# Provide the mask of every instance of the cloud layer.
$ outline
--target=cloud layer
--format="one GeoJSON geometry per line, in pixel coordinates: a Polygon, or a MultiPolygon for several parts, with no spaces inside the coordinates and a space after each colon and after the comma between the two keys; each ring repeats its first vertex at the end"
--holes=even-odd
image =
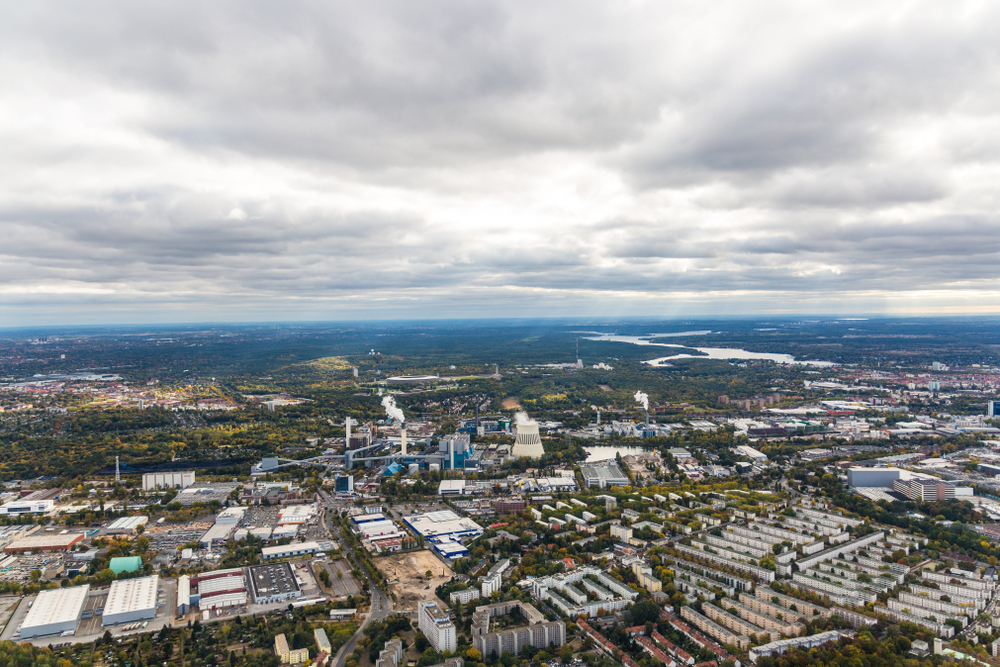
{"type": "Polygon", "coordinates": [[[0,315],[8,324],[99,322],[526,315],[686,315],[791,312],[983,312],[998,308],[1000,132],[1000,8],[986,3],[587,3],[443,2],[428,5],[409,3],[22,3],[7,10],[0,33],[0,315]]]}

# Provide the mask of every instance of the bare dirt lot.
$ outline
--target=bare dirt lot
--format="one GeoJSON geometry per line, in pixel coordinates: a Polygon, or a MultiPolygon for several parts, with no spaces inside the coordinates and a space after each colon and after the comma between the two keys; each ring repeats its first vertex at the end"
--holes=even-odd
{"type": "Polygon", "coordinates": [[[503,409],[513,409],[522,407],[517,398],[507,398],[502,401],[502,405],[503,409]]]}
{"type": "Polygon", "coordinates": [[[434,589],[451,578],[455,574],[427,549],[421,551],[390,555],[374,559],[375,564],[385,575],[390,583],[390,588],[397,596],[396,609],[403,611],[415,611],[417,602],[424,599],[438,600],[434,593],[434,589]],[[425,575],[428,570],[432,573],[432,577],[426,580],[425,575]]]}

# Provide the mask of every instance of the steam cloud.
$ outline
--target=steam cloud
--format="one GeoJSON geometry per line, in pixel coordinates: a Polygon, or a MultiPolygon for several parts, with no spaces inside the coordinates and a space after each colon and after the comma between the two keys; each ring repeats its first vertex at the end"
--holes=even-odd
{"type": "Polygon", "coordinates": [[[530,417],[526,412],[522,411],[518,411],[514,416],[514,420],[516,425],[531,425],[536,424],[535,420],[530,417]]]}
{"type": "Polygon", "coordinates": [[[644,410],[648,411],[649,403],[648,395],[640,391],[637,391],[634,396],[635,401],[643,405],[644,410]]]}
{"type": "Polygon", "coordinates": [[[382,404],[389,418],[397,421],[401,423],[405,422],[405,416],[401,409],[397,407],[393,396],[384,396],[382,399],[382,404]]]}

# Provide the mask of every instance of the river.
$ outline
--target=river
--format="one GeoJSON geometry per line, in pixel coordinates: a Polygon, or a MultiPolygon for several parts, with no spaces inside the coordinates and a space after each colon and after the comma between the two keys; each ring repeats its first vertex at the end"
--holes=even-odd
{"type": "MultiPolygon", "coordinates": [[[[835,366],[835,362],[810,360],[796,360],[791,354],[753,352],[738,348],[693,347],[705,356],[693,355],[685,353],[680,353],[648,360],[643,363],[656,367],[669,366],[669,360],[688,358],[696,358],[720,360],[740,359],[745,360],[770,360],[776,363],[826,367],[835,366]]],[[[599,336],[585,339],[590,341],[615,342],[621,342],[644,346],[651,346],[671,348],[691,348],[691,346],[651,342],[656,338],[665,337],[667,334],[652,334],[641,336],[621,336],[613,334],[600,334],[599,336]]],[[[712,332],[688,332],[689,336],[712,332]]],[[[668,334],[675,337],[684,334],[668,334]]]]}

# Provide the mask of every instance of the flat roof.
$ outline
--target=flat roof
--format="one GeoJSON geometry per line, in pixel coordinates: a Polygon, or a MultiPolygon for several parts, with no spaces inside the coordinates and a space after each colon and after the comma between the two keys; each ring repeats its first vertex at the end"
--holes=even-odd
{"type": "Polygon", "coordinates": [[[158,590],[158,574],[147,577],[133,579],[119,580],[112,583],[105,606],[104,617],[141,610],[155,610],[158,590]]]}
{"type": "Polygon", "coordinates": [[[21,629],[38,627],[77,620],[81,613],[89,592],[89,585],[50,590],[40,592],[24,620],[21,629]]]}
{"type": "Polygon", "coordinates": [[[299,590],[291,565],[286,561],[250,567],[250,579],[255,599],[262,597],[291,593],[299,590]]]}
{"type": "Polygon", "coordinates": [[[480,525],[468,518],[461,517],[452,510],[444,510],[429,513],[409,516],[404,519],[411,527],[425,537],[433,537],[439,535],[447,535],[457,533],[482,533],[483,529],[480,525]]]}
{"type": "Polygon", "coordinates": [[[267,556],[271,556],[277,554],[290,553],[300,551],[317,551],[321,550],[318,542],[312,541],[293,544],[262,547],[262,555],[267,556]]]}
{"type": "Polygon", "coordinates": [[[10,550],[26,550],[50,548],[67,548],[83,540],[85,534],[79,533],[64,533],[66,534],[34,535],[19,539],[9,544],[6,548],[10,550]]]}

